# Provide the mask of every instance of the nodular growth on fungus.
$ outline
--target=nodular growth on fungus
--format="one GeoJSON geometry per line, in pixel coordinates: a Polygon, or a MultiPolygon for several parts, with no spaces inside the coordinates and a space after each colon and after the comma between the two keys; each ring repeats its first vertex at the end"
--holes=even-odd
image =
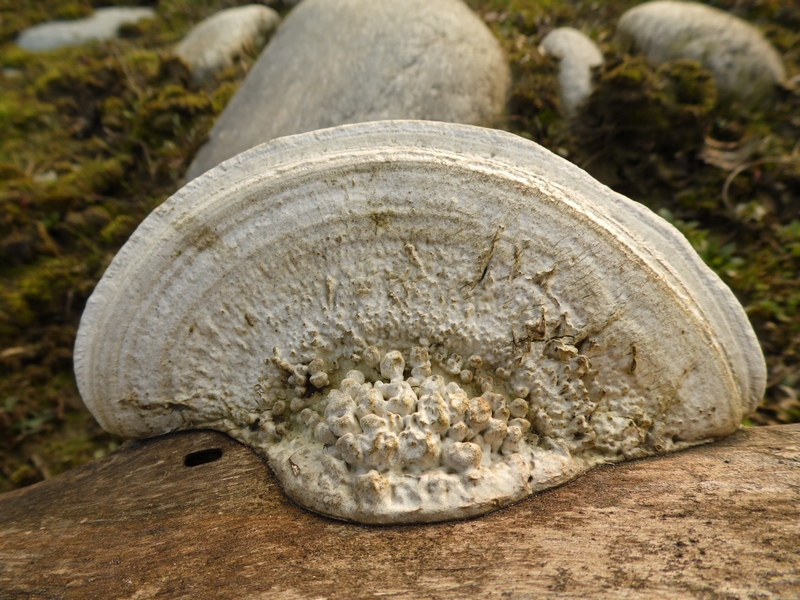
{"type": "Polygon", "coordinates": [[[754,334],[738,301],[674,228],[645,208],[609,190],[576,167],[535,144],[501,131],[433,122],[389,121],[344,126],[280,139],[244,152],[188,184],[148,216],[115,258],[85,308],[75,349],[75,371],[83,400],[105,429],[124,436],[145,437],[182,429],[208,428],[226,432],[266,458],[290,498],[308,509],[340,519],[368,523],[430,522],[479,515],[572,479],[595,465],[670,452],[729,435],[762,398],[766,369],[754,334]]]}

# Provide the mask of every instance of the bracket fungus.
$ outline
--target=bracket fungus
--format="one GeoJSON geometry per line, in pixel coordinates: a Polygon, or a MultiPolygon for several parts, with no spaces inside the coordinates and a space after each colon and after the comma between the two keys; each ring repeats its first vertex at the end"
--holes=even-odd
{"type": "Polygon", "coordinates": [[[571,479],[595,465],[674,451],[730,434],[762,397],[766,369],[754,334],[738,301],[675,229],[645,208],[609,190],[576,167],[535,144],[504,132],[462,125],[408,121],[387,121],[343,126],[275,140],[237,156],[186,185],[145,220],[115,258],[86,305],[75,349],[76,376],[83,399],[106,430],[138,438],[191,427],[224,431],[266,457],[288,496],[307,509],[340,519],[369,523],[429,522],[479,515],[571,479]]]}

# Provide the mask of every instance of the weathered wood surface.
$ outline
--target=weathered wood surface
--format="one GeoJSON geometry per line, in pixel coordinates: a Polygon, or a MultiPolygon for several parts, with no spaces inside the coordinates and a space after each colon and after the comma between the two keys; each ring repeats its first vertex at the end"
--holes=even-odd
{"type": "Polygon", "coordinates": [[[569,484],[490,515],[467,521],[425,526],[367,527],[333,521],[299,509],[285,498],[263,462],[244,447],[222,435],[210,432],[183,433],[127,444],[107,458],[36,485],[0,496],[0,598],[351,598],[358,597],[461,598],[800,598],[800,425],[743,430],[725,441],[666,457],[600,468],[569,484]],[[191,467],[184,465],[187,454],[212,448],[223,451],[219,460],[191,467]]]}

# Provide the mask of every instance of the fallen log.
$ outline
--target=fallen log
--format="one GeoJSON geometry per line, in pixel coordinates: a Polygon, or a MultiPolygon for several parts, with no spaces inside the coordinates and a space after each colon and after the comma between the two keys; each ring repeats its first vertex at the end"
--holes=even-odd
{"type": "Polygon", "coordinates": [[[0,598],[353,598],[360,597],[427,598],[791,598],[800,596],[800,425],[742,429],[726,440],[668,456],[597,468],[568,485],[536,495],[514,506],[473,520],[421,526],[371,527],[339,522],[310,513],[288,502],[265,463],[245,447],[223,435],[209,431],[179,433],[126,444],[112,455],[44,482],[0,496],[0,598]]]}

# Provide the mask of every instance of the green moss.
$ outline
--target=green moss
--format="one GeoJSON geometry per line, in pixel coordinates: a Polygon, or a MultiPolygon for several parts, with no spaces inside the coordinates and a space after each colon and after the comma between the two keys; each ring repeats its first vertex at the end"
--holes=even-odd
{"type": "Polygon", "coordinates": [[[25,178],[25,174],[15,165],[7,163],[0,163],[0,180],[4,180],[10,182],[13,180],[25,178]]]}
{"type": "Polygon", "coordinates": [[[58,4],[53,12],[54,18],[59,19],[68,20],[84,18],[92,14],[93,10],[92,6],[87,2],[82,2],[74,1],[58,4]]]}
{"type": "Polygon", "coordinates": [[[100,235],[105,242],[120,245],[125,242],[138,224],[138,220],[128,215],[120,215],[112,220],[108,225],[101,230],[100,235]]]}
{"type": "Polygon", "coordinates": [[[203,92],[194,93],[188,91],[184,86],[172,84],[165,87],[153,98],[143,103],[141,115],[144,126],[159,132],[179,136],[187,119],[203,113],[209,113],[213,111],[211,99],[203,92]]]}
{"type": "Polygon", "coordinates": [[[50,105],[34,101],[32,102],[21,94],[9,90],[0,97],[0,132],[4,135],[22,135],[35,128],[47,125],[50,117],[55,113],[54,108],[50,105]]]}
{"type": "Polygon", "coordinates": [[[101,458],[114,450],[120,445],[119,441],[103,434],[97,425],[91,423],[89,419],[77,414],[69,416],[68,425],[64,434],[51,437],[41,446],[41,458],[47,465],[51,475],[56,475],[89,461],[101,458]]]}
{"type": "Polygon", "coordinates": [[[33,60],[34,55],[27,51],[20,48],[14,44],[9,44],[1,48],[2,58],[3,56],[2,62],[3,68],[20,69],[24,68],[33,60]]]}
{"type": "Polygon", "coordinates": [[[42,210],[65,212],[71,208],[85,202],[90,202],[113,191],[123,177],[127,166],[131,165],[132,159],[124,155],[112,158],[88,160],[78,165],[69,173],[57,178],[54,182],[46,184],[39,190],[38,203],[42,210]]]}
{"type": "Polygon", "coordinates": [[[214,113],[220,114],[238,89],[238,84],[228,81],[221,84],[213,93],[211,99],[211,103],[214,113]]]}
{"type": "Polygon", "coordinates": [[[74,276],[80,273],[83,268],[74,260],[55,257],[47,259],[42,259],[21,272],[21,276],[14,278],[14,285],[0,287],[0,313],[9,318],[19,326],[29,325],[37,318],[62,314],[65,306],[74,276]]]}
{"type": "Polygon", "coordinates": [[[572,3],[561,0],[471,0],[467,3],[481,15],[489,15],[490,24],[496,24],[499,32],[503,38],[521,35],[539,35],[542,29],[571,24],[575,21],[578,10],[572,3]]]}
{"type": "Polygon", "coordinates": [[[588,102],[578,129],[579,135],[585,136],[590,145],[621,150],[618,155],[608,154],[610,160],[629,161],[631,152],[654,152],[664,156],[676,151],[693,152],[700,148],[712,122],[711,112],[716,106],[717,95],[712,76],[694,61],[673,61],[656,68],[640,57],[625,57],[605,64],[599,75],[596,89],[588,102]]]}
{"type": "Polygon", "coordinates": [[[11,474],[9,479],[11,484],[16,487],[26,486],[39,481],[40,475],[31,465],[23,464],[16,468],[11,474]]]}
{"type": "Polygon", "coordinates": [[[665,80],[665,90],[668,95],[668,100],[685,110],[697,115],[707,115],[716,108],[718,100],[717,90],[711,73],[702,68],[696,61],[686,60],[678,60],[666,63],[658,69],[658,75],[665,80]]]}

